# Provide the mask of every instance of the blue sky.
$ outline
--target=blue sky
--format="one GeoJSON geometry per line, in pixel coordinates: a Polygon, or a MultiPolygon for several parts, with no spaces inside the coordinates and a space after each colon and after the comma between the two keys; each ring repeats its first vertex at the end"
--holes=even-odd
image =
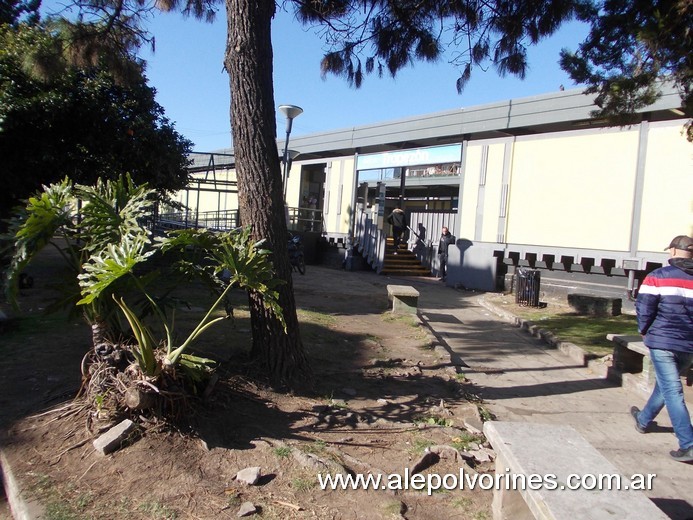
{"type": "MultiPolygon", "coordinates": [[[[444,60],[434,64],[419,62],[398,74],[396,78],[368,76],[359,90],[349,87],[344,79],[331,76],[323,80],[320,73],[320,60],[323,54],[323,45],[318,36],[302,27],[289,13],[279,12],[273,26],[274,74],[276,105],[293,104],[303,108],[305,112],[294,120],[292,136],[302,135],[351,127],[434,112],[553,92],[563,85],[567,89],[576,87],[557,64],[560,48],[576,49],[586,34],[586,27],[577,23],[568,24],[560,32],[529,51],[530,69],[524,81],[513,77],[499,78],[494,69],[474,71],[470,82],[462,94],[457,93],[455,83],[459,72],[444,60]]],[[[180,133],[195,143],[194,151],[212,151],[231,146],[229,114],[229,92],[228,75],[222,70],[226,33],[225,12],[221,10],[214,24],[208,24],[174,13],[160,13],[148,25],[156,40],[155,53],[143,49],[140,55],[148,61],[147,74],[151,86],[157,89],[157,100],[180,133]]],[[[283,114],[277,113],[277,127],[282,139],[285,126],[283,114]]]]}

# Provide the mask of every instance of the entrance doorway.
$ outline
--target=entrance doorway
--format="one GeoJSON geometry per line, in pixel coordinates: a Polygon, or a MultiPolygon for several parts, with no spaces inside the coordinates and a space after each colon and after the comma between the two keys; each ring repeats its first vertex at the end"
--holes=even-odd
{"type": "Polygon", "coordinates": [[[326,175],[326,163],[303,165],[301,169],[300,197],[299,202],[299,219],[301,230],[306,231],[320,231],[322,228],[322,214],[324,207],[324,203],[326,175]]]}

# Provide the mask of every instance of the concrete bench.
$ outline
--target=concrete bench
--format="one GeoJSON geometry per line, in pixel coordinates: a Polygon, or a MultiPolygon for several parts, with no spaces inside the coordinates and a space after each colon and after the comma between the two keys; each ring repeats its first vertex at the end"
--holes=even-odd
{"type": "MultiPolygon", "coordinates": [[[[613,482],[611,491],[606,484],[600,489],[568,489],[581,481],[573,476],[578,474],[589,487],[597,486],[592,476],[597,478],[601,475],[621,475],[621,483],[631,484],[631,480],[622,475],[613,465],[570,426],[539,424],[519,422],[485,422],[483,431],[496,453],[496,477],[501,484],[494,487],[492,507],[494,520],[522,520],[535,518],[540,520],[577,519],[604,520],[648,519],[652,520],[669,518],[640,490],[615,490],[613,484],[615,477],[604,478],[604,482],[613,482]],[[523,474],[530,485],[519,485],[522,479],[518,478],[516,487],[512,485],[513,479],[523,474]],[[537,483],[555,481],[555,490],[537,483]]],[[[646,476],[642,487],[648,484],[646,476]]]]}
{"type": "Polygon", "coordinates": [[[615,298],[601,297],[585,294],[573,293],[568,295],[568,304],[580,314],[603,317],[608,316],[617,316],[621,314],[622,302],[622,298],[615,298]]]}
{"type": "MultiPolygon", "coordinates": [[[[607,379],[611,380],[620,384],[624,387],[638,391],[645,397],[649,397],[654,387],[656,380],[655,371],[650,359],[649,350],[645,345],[640,335],[607,334],[606,338],[614,343],[614,348],[612,365],[607,372],[607,379]]],[[[685,376],[687,386],[693,385],[693,366],[685,376]]]]}
{"type": "Polygon", "coordinates": [[[406,313],[415,314],[418,309],[418,302],[419,292],[411,286],[399,285],[387,285],[388,300],[392,302],[392,313],[406,313]]]}
{"type": "Polygon", "coordinates": [[[655,384],[655,373],[649,355],[649,350],[642,341],[642,337],[638,335],[607,334],[607,339],[614,342],[613,361],[607,372],[607,379],[619,383],[624,387],[638,391],[645,396],[649,396],[655,384]]]}

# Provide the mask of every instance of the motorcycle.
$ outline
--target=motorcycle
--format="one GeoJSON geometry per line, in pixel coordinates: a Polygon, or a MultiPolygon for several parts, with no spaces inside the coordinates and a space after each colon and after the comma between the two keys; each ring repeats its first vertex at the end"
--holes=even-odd
{"type": "Polygon", "coordinates": [[[305,275],[305,264],[304,247],[302,243],[300,235],[294,235],[290,233],[289,235],[288,248],[290,263],[293,268],[298,271],[301,275],[305,275]]]}

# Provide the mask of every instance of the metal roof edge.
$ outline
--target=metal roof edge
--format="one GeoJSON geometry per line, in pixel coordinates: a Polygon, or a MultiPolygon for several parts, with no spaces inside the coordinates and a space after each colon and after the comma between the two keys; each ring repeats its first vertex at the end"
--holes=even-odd
{"type": "MultiPolygon", "coordinates": [[[[592,111],[598,108],[594,103],[594,95],[585,94],[585,88],[573,89],[511,99],[407,117],[375,123],[296,136],[292,136],[292,146],[306,154],[345,150],[425,138],[441,138],[458,135],[498,131],[537,125],[547,125],[585,119],[590,119],[592,111]]],[[[638,111],[642,113],[678,109],[681,105],[680,95],[673,85],[664,82],[661,87],[662,95],[655,103],[638,111]]],[[[226,148],[211,153],[233,153],[233,148],[226,148]]],[[[277,139],[278,149],[282,148],[284,140],[277,139]]]]}

